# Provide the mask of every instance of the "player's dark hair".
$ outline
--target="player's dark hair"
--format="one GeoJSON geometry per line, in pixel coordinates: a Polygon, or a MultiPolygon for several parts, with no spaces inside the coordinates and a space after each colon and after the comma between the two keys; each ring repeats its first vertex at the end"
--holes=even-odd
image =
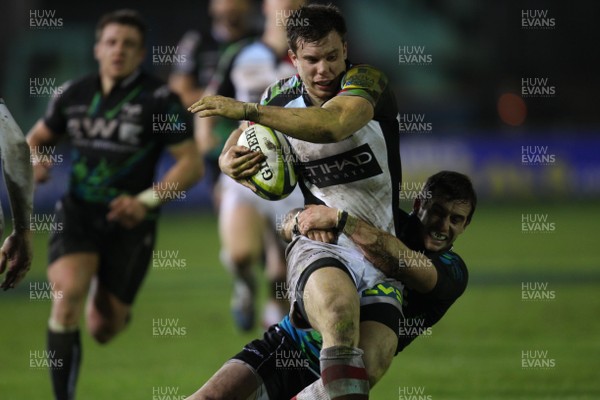
{"type": "Polygon", "coordinates": [[[107,25],[113,23],[135,27],[140,32],[142,40],[142,46],[145,42],[145,38],[147,29],[146,22],[138,11],[130,9],[121,9],[103,15],[100,19],[96,27],[96,41],[99,41],[103,30],[107,25]]]}
{"type": "Polygon", "coordinates": [[[341,37],[344,43],[347,30],[345,20],[338,7],[332,5],[310,4],[301,7],[286,24],[287,37],[289,47],[295,54],[299,44],[304,42],[309,43],[315,43],[326,37],[334,29],[341,37]]]}
{"type": "Polygon", "coordinates": [[[453,171],[449,171],[443,170],[429,177],[426,182],[421,193],[425,203],[434,199],[441,199],[445,201],[463,201],[466,203],[470,203],[471,207],[470,213],[467,217],[467,224],[470,222],[475,210],[477,203],[477,197],[470,178],[464,174],[453,171]]]}

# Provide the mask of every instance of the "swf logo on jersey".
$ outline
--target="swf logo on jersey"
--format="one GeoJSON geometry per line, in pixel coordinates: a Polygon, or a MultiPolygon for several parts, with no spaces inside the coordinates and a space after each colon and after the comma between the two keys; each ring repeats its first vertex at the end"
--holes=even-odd
{"type": "Polygon", "coordinates": [[[300,14],[301,14],[300,10],[280,9],[282,10],[276,10],[276,26],[284,27],[291,26],[309,26],[309,18],[301,18],[300,14]]]}
{"type": "Polygon", "coordinates": [[[187,268],[187,262],[186,258],[181,257],[179,250],[153,250],[152,257],[152,268],[160,270],[183,270],[187,268]]]}
{"type": "Polygon", "coordinates": [[[29,9],[29,25],[30,29],[59,29],[63,27],[63,18],[57,16],[57,10],[45,9],[29,9]]]}
{"type": "Polygon", "coordinates": [[[549,214],[534,213],[536,214],[527,213],[521,215],[521,229],[522,233],[553,233],[556,229],[556,223],[548,220],[549,214]]]}
{"type": "Polygon", "coordinates": [[[428,65],[432,64],[432,54],[427,53],[426,46],[420,45],[401,45],[398,47],[399,55],[399,65],[418,66],[428,65]]]}
{"type": "Polygon", "coordinates": [[[549,152],[549,146],[528,146],[521,146],[521,161],[522,165],[533,166],[545,166],[554,165],[556,161],[556,155],[549,152]]]}
{"type": "Polygon", "coordinates": [[[175,386],[152,386],[152,400],[184,400],[187,396],[179,393],[180,388],[175,386]]]}
{"type": "Polygon", "coordinates": [[[415,251],[409,249],[405,250],[399,250],[398,256],[400,268],[429,268],[433,267],[432,260],[427,257],[423,251],[415,251]]]}
{"type": "Polygon", "coordinates": [[[550,358],[547,350],[521,350],[521,365],[522,369],[550,369],[555,368],[556,362],[554,358],[550,358]]]}
{"type": "Polygon", "coordinates": [[[182,201],[186,200],[187,196],[186,190],[180,190],[180,182],[164,181],[158,182],[153,182],[152,186],[153,194],[152,192],[153,199],[158,200],[162,203],[169,201],[182,201]]]}
{"type": "Polygon", "coordinates": [[[30,350],[29,355],[29,368],[37,370],[55,370],[63,368],[63,359],[56,357],[56,351],[40,350],[30,350]]]}
{"type": "Polygon", "coordinates": [[[430,190],[425,190],[425,182],[402,182],[400,186],[400,200],[413,200],[417,199],[422,200],[428,200],[432,198],[432,194],[430,190]]]}
{"type": "Polygon", "coordinates": [[[187,132],[187,126],[186,122],[183,122],[181,117],[179,113],[152,113],[152,129],[153,133],[183,133],[187,132]]]}
{"type": "Polygon", "coordinates": [[[521,9],[521,25],[522,29],[555,29],[556,24],[555,18],[549,16],[549,9],[541,10],[537,10],[521,9]]]}
{"type": "Polygon", "coordinates": [[[550,84],[548,77],[522,77],[521,80],[521,93],[522,97],[536,98],[551,98],[556,96],[556,86],[550,84]]]}
{"type": "Polygon", "coordinates": [[[432,130],[432,123],[426,121],[426,117],[424,113],[419,114],[417,113],[405,113],[401,114],[398,114],[397,118],[399,125],[399,129],[401,133],[430,133],[432,130]]]}
{"type": "Polygon", "coordinates": [[[400,318],[399,321],[399,325],[398,336],[403,337],[430,336],[432,335],[432,329],[430,326],[426,326],[425,318],[400,318]]]}
{"type": "Polygon", "coordinates": [[[31,164],[35,166],[40,164],[49,167],[59,164],[63,163],[63,154],[56,154],[56,146],[30,146],[30,160],[31,164]]]}
{"type": "Polygon", "coordinates": [[[277,369],[309,369],[309,362],[302,351],[298,350],[277,350],[275,354],[276,366],[277,369]]]}
{"type": "Polygon", "coordinates": [[[525,301],[550,301],[555,300],[556,296],[555,291],[548,288],[548,282],[521,282],[521,299],[525,301]]]}
{"type": "Polygon", "coordinates": [[[179,47],[180,46],[159,45],[157,46],[152,46],[152,63],[157,66],[161,65],[166,66],[180,65],[187,62],[187,54],[180,54],[179,47]]]}
{"type": "Polygon", "coordinates": [[[34,214],[36,213],[30,215],[30,220],[29,227],[30,231],[35,232],[57,233],[63,230],[63,222],[57,222],[57,216],[54,214],[34,214]]]}
{"type": "Polygon", "coordinates": [[[63,298],[63,290],[56,290],[56,283],[46,282],[29,282],[29,297],[30,301],[48,301],[63,298]]]}
{"type": "Polygon", "coordinates": [[[424,386],[400,386],[398,392],[399,396],[399,400],[433,400],[432,395],[426,394],[424,386]]]}
{"type": "Polygon", "coordinates": [[[187,334],[187,328],[181,325],[179,318],[153,318],[152,323],[152,333],[153,337],[176,338],[184,338],[187,334]]]}
{"type": "Polygon", "coordinates": [[[29,93],[30,97],[48,98],[56,96],[59,96],[63,94],[63,87],[57,84],[56,78],[38,77],[29,77],[29,93]]]}

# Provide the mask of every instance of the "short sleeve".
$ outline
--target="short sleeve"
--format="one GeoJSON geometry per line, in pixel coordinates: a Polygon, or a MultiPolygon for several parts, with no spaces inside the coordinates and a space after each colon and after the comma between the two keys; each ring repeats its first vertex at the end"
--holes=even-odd
{"type": "Polygon", "coordinates": [[[65,102],[67,97],[70,93],[71,82],[67,82],[61,86],[56,95],[49,101],[47,109],[43,119],[46,126],[56,135],[61,135],[66,133],[67,119],[65,113],[65,102]]]}
{"type": "Polygon", "coordinates": [[[192,114],[187,111],[183,106],[178,96],[169,90],[167,86],[162,86],[153,93],[154,98],[155,96],[156,104],[155,112],[168,115],[171,122],[172,120],[171,128],[167,134],[161,135],[163,139],[163,144],[166,146],[174,145],[189,139],[193,139],[193,121],[192,114]]]}
{"type": "Polygon", "coordinates": [[[367,65],[357,65],[350,68],[343,77],[341,83],[341,89],[337,95],[340,96],[357,96],[362,97],[369,101],[372,105],[375,108],[388,83],[388,79],[382,72],[371,66],[367,65]]]}
{"type": "Polygon", "coordinates": [[[432,261],[437,271],[438,275],[437,283],[434,288],[429,294],[436,297],[441,300],[447,300],[452,302],[462,295],[466,288],[468,280],[468,272],[465,264],[461,257],[452,251],[448,251],[432,257],[432,261]]]}

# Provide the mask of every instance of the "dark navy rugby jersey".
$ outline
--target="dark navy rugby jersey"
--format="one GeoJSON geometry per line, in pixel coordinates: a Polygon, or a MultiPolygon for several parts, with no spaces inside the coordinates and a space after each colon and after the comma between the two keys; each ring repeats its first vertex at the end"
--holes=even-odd
{"type": "Polygon", "coordinates": [[[50,102],[44,121],[53,134],[60,136],[67,134],[73,150],[69,192],[77,198],[91,202],[106,203],[121,194],[137,194],[152,185],[156,165],[164,148],[193,138],[192,116],[184,109],[176,95],[169,91],[163,82],[141,71],[137,71],[117,84],[107,96],[102,96],[99,75],[95,74],[73,81],[67,82],[61,95],[56,97],[50,102]]]}
{"type": "Polygon", "coordinates": [[[402,226],[399,237],[411,250],[422,252],[431,262],[436,269],[438,275],[435,287],[429,293],[420,293],[410,288],[405,285],[403,291],[403,309],[404,319],[399,323],[398,347],[397,351],[401,351],[417,337],[428,333],[430,328],[440,320],[452,305],[465,291],[468,281],[468,271],[465,263],[460,256],[450,249],[437,252],[425,251],[422,239],[422,225],[417,216],[411,213],[403,218],[402,226]]]}

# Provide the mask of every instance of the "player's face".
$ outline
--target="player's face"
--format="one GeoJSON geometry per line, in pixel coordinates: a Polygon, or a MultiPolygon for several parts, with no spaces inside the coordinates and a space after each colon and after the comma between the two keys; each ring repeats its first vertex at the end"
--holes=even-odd
{"type": "Polygon", "coordinates": [[[99,63],[100,73],[103,77],[118,80],[126,77],[139,67],[143,60],[145,53],[142,42],[142,36],[138,29],[132,26],[114,23],[110,23],[103,28],[101,35],[95,46],[95,57],[99,63]]]}
{"type": "Polygon", "coordinates": [[[318,42],[313,43],[299,42],[296,53],[289,51],[290,58],[296,67],[309,95],[314,102],[319,105],[335,96],[340,88],[340,82],[341,76],[346,68],[345,62],[347,55],[347,48],[345,43],[337,32],[333,30],[324,38],[318,42]]]}
{"type": "Polygon", "coordinates": [[[438,251],[450,248],[459,235],[463,233],[468,224],[467,219],[471,209],[471,205],[466,202],[458,200],[450,201],[432,199],[426,202],[415,201],[415,210],[424,227],[424,240],[425,248],[430,251],[438,251]]]}

